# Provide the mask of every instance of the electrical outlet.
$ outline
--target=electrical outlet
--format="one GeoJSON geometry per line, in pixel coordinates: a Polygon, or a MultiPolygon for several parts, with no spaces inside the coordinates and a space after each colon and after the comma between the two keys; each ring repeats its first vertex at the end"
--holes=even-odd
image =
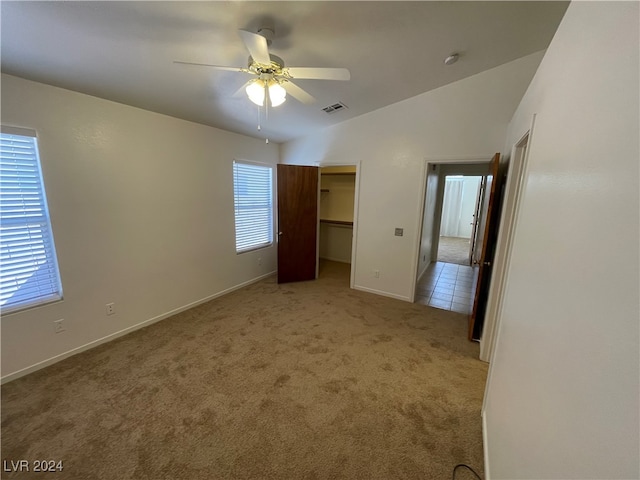
{"type": "Polygon", "coordinates": [[[380,272],[379,270],[375,270],[374,269],[373,274],[375,278],[379,278],[380,276],[380,272]]]}
{"type": "Polygon", "coordinates": [[[59,320],[54,321],[54,332],[56,333],[60,333],[65,331],[65,328],[63,323],[63,319],[59,319],[59,320]]]}
{"type": "Polygon", "coordinates": [[[262,260],[260,256],[258,259],[258,265],[261,266],[262,264],[262,260]]]}
{"type": "Polygon", "coordinates": [[[115,310],[115,304],[113,303],[108,303],[110,304],[106,304],[106,313],[109,317],[109,315],[113,315],[116,313],[115,310]]]}

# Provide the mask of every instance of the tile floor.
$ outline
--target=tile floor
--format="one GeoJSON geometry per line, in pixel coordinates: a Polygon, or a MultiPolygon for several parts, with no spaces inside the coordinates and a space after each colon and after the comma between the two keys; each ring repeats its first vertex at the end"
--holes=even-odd
{"type": "Polygon", "coordinates": [[[417,284],[415,302],[441,309],[467,314],[471,313],[477,280],[477,268],[461,265],[440,262],[436,262],[429,265],[425,273],[417,284]]]}

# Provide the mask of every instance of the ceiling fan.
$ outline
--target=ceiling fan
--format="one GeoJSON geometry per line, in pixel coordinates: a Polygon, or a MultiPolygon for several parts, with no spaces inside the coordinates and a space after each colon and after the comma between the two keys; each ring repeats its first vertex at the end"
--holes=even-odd
{"type": "Polygon", "coordinates": [[[241,72],[251,74],[257,77],[249,80],[233,95],[237,96],[245,91],[251,101],[259,106],[264,106],[267,99],[267,105],[275,107],[285,102],[287,93],[304,104],[314,103],[315,98],[291,81],[295,79],[312,79],[350,81],[350,73],[348,69],[342,68],[286,67],[284,61],[279,57],[269,53],[268,47],[271,43],[274,33],[273,29],[264,26],[256,34],[245,30],[239,30],[239,34],[250,55],[247,68],[233,67],[181,61],[174,61],[174,63],[209,67],[220,70],[241,72]]]}

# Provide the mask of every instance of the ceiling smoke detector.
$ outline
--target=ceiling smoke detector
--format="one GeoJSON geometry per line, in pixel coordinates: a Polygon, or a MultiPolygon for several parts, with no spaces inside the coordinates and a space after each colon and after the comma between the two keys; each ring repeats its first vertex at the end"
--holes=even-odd
{"type": "Polygon", "coordinates": [[[454,53],[446,57],[444,61],[445,65],[451,65],[457,62],[459,58],[459,54],[458,53],[454,53]]]}

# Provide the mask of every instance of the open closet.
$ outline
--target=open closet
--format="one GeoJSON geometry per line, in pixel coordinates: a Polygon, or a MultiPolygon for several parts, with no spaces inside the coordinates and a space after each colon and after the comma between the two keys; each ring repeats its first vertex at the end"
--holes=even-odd
{"type": "Polygon", "coordinates": [[[335,261],[350,264],[352,251],[355,192],[356,182],[356,166],[334,166],[320,168],[320,219],[319,242],[319,259],[335,261]]]}

